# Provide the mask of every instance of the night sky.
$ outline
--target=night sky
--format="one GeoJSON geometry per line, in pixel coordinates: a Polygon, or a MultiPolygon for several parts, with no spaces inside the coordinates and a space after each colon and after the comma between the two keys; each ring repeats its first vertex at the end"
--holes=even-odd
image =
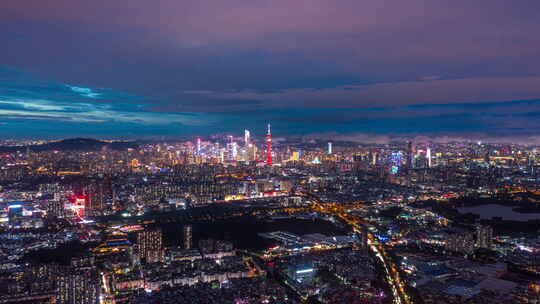
{"type": "Polygon", "coordinates": [[[331,136],[335,138],[382,138],[394,136],[471,137],[521,138],[535,136],[540,130],[540,0],[406,0],[193,0],[1,0],[0,8],[0,138],[31,137],[51,138],[81,136],[130,138],[137,137],[168,137],[242,132],[246,128],[256,135],[262,135],[268,122],[272,123],[275,136],[292,135],[331,136]]]}

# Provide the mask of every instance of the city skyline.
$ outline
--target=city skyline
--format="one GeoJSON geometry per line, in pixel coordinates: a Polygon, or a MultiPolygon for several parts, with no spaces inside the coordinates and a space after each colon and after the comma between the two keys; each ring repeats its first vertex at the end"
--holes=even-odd
{"type": "Polygon", "coordinates": [[[463,304],[540,304],[540,35],[540,0],[474,0],[336,0],[154,0],[0,0],[0,303],[67,304],[463,304]]]}
{"type": "Polygon", "coordinates": [[[335,134],[349,136],[368,134],[374,136],[440,136],[528,138],[539,132],[538,115],[540,108],[540,43],[534,30],[540,25],[535,13],[540,7],[537,1],[454,2],[451,7],[443,1],[413,1],[405,4],[391,1],[342,1],[338,3],[277,1],[233,2],[226,5],[202,1],[161,1],[150,3],[121,0],[105,5],[90,5],[80,1],[59,1],[43,4],[22,1],[0,3],[1,40],[6,42],[0,52],[0,137],[50,138],[73,137],[167,137],[204,135],[248,129],[258,133],[267,122],[272,123],[275,134],[292,135],[335,134]]]}
{"type": "Polygon", "coordinates": [[[58,141],[4,141],[0,149],[0,266],[0,301],[14,303],[110,304],[115,303],[243,303],[328,304],[347,303],[409,304],[429,303],[434,297],[448,303],[529,303],[540,300],[540,238],[540,149],[534,145],[476,142],[434,142],[425,137],[382,144],[287,138],[280,140],[268,124],[265,136],[244,128],[240,133],[180,140],[102,141],[81,138],[58,141]]]}

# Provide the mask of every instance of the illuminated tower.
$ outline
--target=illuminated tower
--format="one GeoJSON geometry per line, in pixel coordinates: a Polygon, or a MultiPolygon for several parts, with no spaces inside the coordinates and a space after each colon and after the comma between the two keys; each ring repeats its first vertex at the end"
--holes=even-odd
{"type": "Polygon", "coordinates": [[[246,147],[248,147],[250,142],[250,131],[246,129],[244,134],[244,142],[246,147]]]}
{"type": "Polygon", "coordinates": [[[272,158],[272,141],[271,128],[270,124],[268,124],[267,141],[267,162],[266,162],[268,166],[272,166],[273,163],[272,158]]]}
{"type": "Polygon", "coordinates": [[[412,169],[413,168],[415,167],[414,162],[414,150],[412,141],[410,141],[408,142],[407,157],[408,167],[412,169]]]}
{"type": "Polygon", "coordinates": [[[428,168],[431,168],[432,164],[431,148],[428,145],[426,155],[428,168]]]}
{"type": "Polygon", "coordinates": [[[201,138],[199,138],[201,137],[197,138],[197,149],[196,147],[197,151],[197,154],[200,154],[201,152],[201,138]]]}
{"type": "Polygon", "coordinates": [[[238,146],[236,142],[233,142],[232,145],[232,160],[236,160],[238,155],[238,146]]]}
{"type": "Polygon", "coordinates": [[[227,151],[228,161],[232,161],[236,160],[237,153],[237,149],[236,142],[234,142],[233,137],[234,136],[229,136],[229,142],[227,145],[227,151]]]}
{"type": "Polygon", "coordinates": [[[328,147],[327,154],[332,154],[332,142],[328,142],[328,147]]]}

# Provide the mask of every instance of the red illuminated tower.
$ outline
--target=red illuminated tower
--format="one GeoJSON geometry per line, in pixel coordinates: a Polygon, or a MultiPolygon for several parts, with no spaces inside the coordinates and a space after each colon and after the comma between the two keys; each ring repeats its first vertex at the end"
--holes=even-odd
{"type": "Polygon", "coordinates": [[[268,124],[267,141],[267,160],[266,162],[268,166],[272,166],[273,163],[272,158],[272,137],[270,128],[270,124],[268,124]]]}

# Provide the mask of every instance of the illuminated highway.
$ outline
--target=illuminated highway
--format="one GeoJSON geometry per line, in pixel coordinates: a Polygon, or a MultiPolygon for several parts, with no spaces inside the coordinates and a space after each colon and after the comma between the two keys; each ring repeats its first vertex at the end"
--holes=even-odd
{"type": "MultiPolygon", "coordinates": [[[[392,291],[393,299],[394,303],[399,304],[412,304],[414,303],[411,298],[406,292],[405,287],[405,283],[401,278],[398,269],[388,256],[384,248],[369,231],[366,231],[368,240],[368,246],[379,260],[385,271],[386,275],[386,279],[392,291]]],[[[360,232],[366,229],[361,226],[370,226],[359,218],[349,213],[345,206],[337,204],[322,204],[320,199],[316,196],[310,193],[301,193],[313,201],[312,206],[313,210],[319,212],[327,214],[331,214],[341,219],[346,223],[352,226],[355,232],[360,232]]],[[[361,205],[357,203],[356,205],[361,205]]]]}

